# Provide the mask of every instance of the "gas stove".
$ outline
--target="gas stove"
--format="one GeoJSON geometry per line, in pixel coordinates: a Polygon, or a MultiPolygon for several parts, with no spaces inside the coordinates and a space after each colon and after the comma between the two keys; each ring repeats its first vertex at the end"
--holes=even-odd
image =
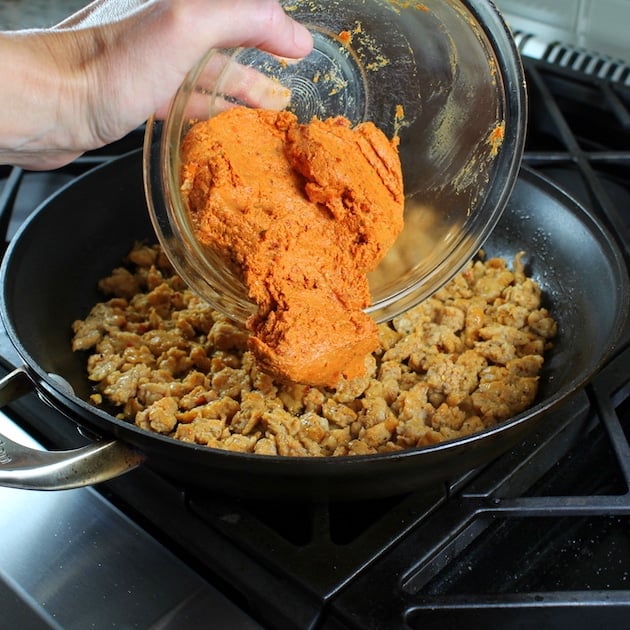
{"type": "MultiPolygon", "coordinates": [[[[237,499],[183,487],[143,467],[97,487],[49,493],[0,488],[3,509],[0,516],[0,605],[9,627],[78,628],[90,627],[364,629],[492,627],[505,628],[628,628],[630,610],[630,321],[615,354],[586,387],[577,392],[525,441],[489,465],[425,491],[371,501],[290,503],[237,499]]],[[[524,58],[531,106],[525,164],[556,182],[595,213],[615,237],[630,265],[630,89],[622,83],[541,60],[524,58]]],[[[22,221],[52,192],[86,170],[142,145],[142,128],[119,143],[82,157],[64,169],[48,173],[27,173],[15,168],[1,168],[0,226],[9,241],[22,221]]],[[[51,449],[77,447],[87,440],[74,423],[30,393],[4,410],[0,432],[51,449]]],[[[0,354],[3,374],[21,363],[4,335],[0,335],[0,354]]]]}

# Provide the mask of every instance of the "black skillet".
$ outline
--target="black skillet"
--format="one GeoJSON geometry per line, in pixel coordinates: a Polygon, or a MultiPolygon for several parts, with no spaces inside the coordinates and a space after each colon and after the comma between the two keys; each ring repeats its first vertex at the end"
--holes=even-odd
{"type": "Polygon", "coordinates": [[[487,253],[512,259],[518,250],[525,250],[528,270],[544,289],[546,303],[559,323],[560,332],[541,379],[538,403],[528,411],[480,434],[435,445],[396,453],[340,458],[284,458],[228,452],[184,443],[144,431],[85,402],[92,388],[85,375],[85,355],[70,351],[71,321],[84,317],[99,297],[95,282],[119,264],[135,239],[155,240],[144,202],[141,153],[136,151],[85,174],[45,202],[25,224],[10,246],[1,269],[2,315],[9,335],[25,364],[0,384],[0,404],[33,387],[81,424],[104,437],[84,450],[43,455],[21,449],[0,435],[0,485],[31,488],[57,489],[95,483],[142,464],[181,481],[232,494],[300,498],[363,498],[398,494],[448,479],[490,461],[519,443],[530,430],[544,422],[548,412],[585,383],[614,349],[622,331],[628,308],[628,278],[625,264],[610,235],[583,208],[548,181],[524,168],[502,219],[485,246],[487,253]]]}

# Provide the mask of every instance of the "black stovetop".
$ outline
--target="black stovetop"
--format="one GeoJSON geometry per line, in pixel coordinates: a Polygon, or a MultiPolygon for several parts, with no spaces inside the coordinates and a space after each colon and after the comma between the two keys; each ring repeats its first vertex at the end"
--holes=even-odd
{"type": "MultiPolygon", "coordinates": [[[[97,488],[100,497],[191,571],[199,581],[219,591],[251,619],[265,627],[341,629],[496,627],[503,628],[630,627],[630,325],[615,355],[589,385],[575,394],[523,443],[493,463],[429,491],[373,501],[345,503],[295,503],[259,502],[206,494],[180,487],[143,467],[97,488]]],[[[551,178],[595,212],[614,235],[630,264],[630,88],[541,62],[526,59],[531,112],[524,163],[551,178]]],[[[58,173],[25,174],[17,169],[5,169],[0,209],[15,197],[14,214],[2,216],[10,238],[16,226],[55,185],[142,143],[142,129],[117,145],[85,157],[58,173]]],[[[16,421],[49,448],[76,446],[85,441],[73,423],[43,405],[33,394],[11,407],[16,421]]],[[[159,627],[179,627],[173,620],[187,617],[187,627],[195,627],[196,615],[183,604],[179,616],[161,620],[159,627]]],[[[0,349],[7,363],[15,360],[5,342],[0,349]]],[[[140,620],[128,626],[143,627],[140,620]]]]}

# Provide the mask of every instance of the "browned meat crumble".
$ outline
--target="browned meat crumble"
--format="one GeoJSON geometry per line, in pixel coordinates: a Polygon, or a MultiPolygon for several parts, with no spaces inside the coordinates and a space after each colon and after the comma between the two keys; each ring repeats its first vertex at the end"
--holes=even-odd
{"type": "Polygon", "coordinates": [[[285,456],[338,456],[386,452],[427,445],[477,432],[519,413],[533,404],[544,355],[557,331],[556,323],[542,305],[539,285],[525,275],[520,253],[515,257],[511,270],[503,259],[476,260],[433,297],[379,328],[381,348],[367,358],[367,375],[329,389],[276,381],[258,369],[246,345],[247,332],[208,307],[174,272],[158,246],[136,244],[122,267],[100,282],[100,289],[112,299],[96,304],[85,319],[73,323],[73,350],[87,352],[87,373],[95,385],[92,403],[114,407],[118,416],[148,430],[182,440],[227,450],[285,456]]]}

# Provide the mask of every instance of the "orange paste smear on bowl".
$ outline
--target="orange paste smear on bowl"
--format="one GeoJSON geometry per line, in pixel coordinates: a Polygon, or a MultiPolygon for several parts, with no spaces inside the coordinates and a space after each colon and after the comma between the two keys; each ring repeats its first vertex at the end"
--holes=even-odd
{"type": "Polygon", "coordinates": [[[237,268],[258,311],[246,322],[250,333],[249,346],[262,370],[282,379],[319,386],[334,386],[342,377],[353,378],[364,374],[364,358],[378,347],[377,326],[363,310],[371,301],[366,273],[374,269],[402,230],[404,201],[402,173],[396,139],[390,140],[370,121],[352,127],[347,119],[340,117],[300,124],[293,113],[236,107],[192,126],[182,144],[182,193],[187,204],[196,238],[237,268]]]}

